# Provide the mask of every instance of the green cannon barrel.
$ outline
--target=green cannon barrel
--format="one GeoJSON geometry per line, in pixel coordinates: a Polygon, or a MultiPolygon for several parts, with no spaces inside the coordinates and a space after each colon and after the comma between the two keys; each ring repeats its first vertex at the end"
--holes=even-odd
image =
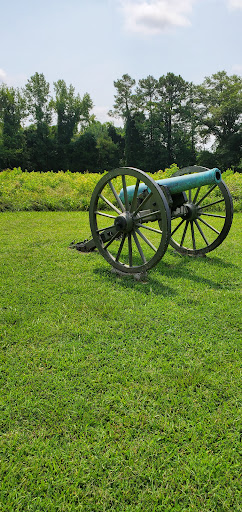
{"type": "MultiPolygon", "coordinates": [[[[155,181],[157,184],[168,187],[168,188],[172,196],[184,191],[199,187],[206,185],[211,185],[220,183],[221,179],[221,173],[218,168],[214,168],[205,172],[189,174],[155,181]]],[[[128,186],[127,189],[128,199],[131,203],[134,194],[135,186],[128,186]]],[[[138,195],[142,193],[147,187],[144,183],[141,183],[138,189],[138,195]]],[[[120,192],[119,196],[124,204],[124,195],[123,188],[120,192]]]]}

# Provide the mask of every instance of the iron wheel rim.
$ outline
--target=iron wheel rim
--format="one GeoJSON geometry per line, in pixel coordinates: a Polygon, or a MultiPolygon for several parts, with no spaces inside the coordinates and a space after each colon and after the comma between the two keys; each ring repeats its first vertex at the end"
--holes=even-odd
{"type": "Polygon", "coordinates": [[[164,194],[155,181],[143,171],[129,167],[122,167],[111,171],[101,178],[93,192],[90,204],[89,213],[90,226],[97,249],[107,262],[119,271],[132,274],[139,273],[143,273],[155,266],[160,260],[166,251],[170,238],[170,229],[171,223],[170,210],[164,194]],[[127,178],[131,176],[134,178],[136,186],[138,191],[139,184],[144,183],[156,205],[155,210],[159,212],[160,219],[157,222],[160,229],[145,226],[150,222],[142,218],[142,207],[137,209],[137,196],[134,203],[128,203],[126,198],[123,205],[119,198],[119,191],[115,187],[115,180],[121,177],[123,186],[127,188],[127,178]],[[105,243],[100,239],[100,233],[105,230],[100,227],[100,216],[108,217],[106,218],[111,221],[110,229],[117,225],[123,215],[126,219],[130,217],[130,222],[132,226],[129,232],[118,231],[111,242],[105,243]],[[112,214],[105,214],[98,209],[99,207],[100,198],[114,207],[111,210],[112,214]],[[158,247],[154,246],[150,238],[150,234],[155,234],[159,239],[158,247]],[[111,188],[113,201],[110,201],[104,194],[108,188],[109,193],[111,188]],[[125,250],[128,255],[128,263],[121,261],[122,255],[125,250]],[[111,252],[112,246],[117,242],[118,247],[116,252],[116,249],[111,252]],[[147,258],[148,247],[150,253],[152,248],[152,256],[147,258]],[[140,264],[134,262],[139,258],[140,264]],[[147,251],[144,255],[144,247],[147,251]],[[135,258],[132,254],[137,253],[135,258]]]}
{"type": "MultiPolygon", "coordinates": [[[[201,194],[201,190],[206,187],[199,187],[190,191],[188,200],[197,207],[200,213],[195,220],[183,219],[180,223],[180,227],[171,227],[171,232],[170,245],[181,254],[193,256],[205,255],[215,249],[221,244],[228,234],[232,225],[233,213],[233,204],[232,197],[226,185],[222,179],[219,184],[211,186],[205,193],[201,194]],[[214,200],[207,204],[202,203],[213,193],[213,189],[217,193],[218,199],[214,200]],[[223,202],[223,210],[213,213],[209,208],[223,202]],[[216,223],[212,225],[213,220],[221,219],[221,226],[217,230],[216,223]],[[190,247],[184,246],[186,238],[190,234],[190,247]],[[205,244],[201,247],[197,248],[196,244],[198,239],[205,244]],[[177,241],[177,235],[182,232],[180,242],[177,241]],[[208,239],[206,233],[210,233],[211,243],[208,239]],[[212,240],[212,232],[216,234],[212,240]],[[176,240],[174,237],[176,232],[176,240]],[[204,229],[207,229],[205,234],[204,229]],[[218,188],[220,192],[218,195],[218,188]]],[[[205,172],[207,168],[199,166],[193,166],[184,168],[174,173],[172,177],[175,177],[196,172],[205,172]]],[[[175,219],[172,219],[172,224],[175,219]]]]}

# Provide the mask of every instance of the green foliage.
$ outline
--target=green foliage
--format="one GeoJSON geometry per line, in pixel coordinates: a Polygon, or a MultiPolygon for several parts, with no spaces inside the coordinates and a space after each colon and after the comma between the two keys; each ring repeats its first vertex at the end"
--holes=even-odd
{"type": "Polygon", "coordinates": [[[90,202],[90,189],[94,187],[100,177],[98,174],[85,174],[65,172],[61,171],[57,173],[51,172],[42,173],[38,172],[30,172],[32,173],[22,172],[19,168],[12,171],[3,171],[0,175],[1,190],[0,199],[0,210],[28,210],[46,211],[61,210],[75,210],[86,209],[87,201],[90,202]]]}
{"type": "MultiPolygon", "coordinates": [[[[38,172],[23,172],[19,167],[12,170],[7,170],[0,173],[0,211],[10,210],[13,211],[24,211],[35,210],[39,211],[68,210],[88,210],[92,193],[96,184],[100,178],[100,174],[96,173],[90,173],[66,172],[60,171],[56,173],[52,171],[44,173],[38,172]]],[[[235,211],[242,211],[242,175],[231,170],[227,170],[223,175],[224,180],[228,185],[234,200],[234,207],[235,211]]],[[[156,180],[171,177],[178,169],[176,163],[171,166],[164,171],[160,170],[150,175],[156,180]]],[[[117,183],[117,188],[121,190],[122,185],[121,181],[117,183]]]]}
{"type": "Polygon", "coordinates": [[[82,100],[79,94],[75,95],[75,89],[71,84],[68,89],[64,80],[59,80],[54,83],[55,99],[51,101],[51,105],[56,113],[57,117],[56,146],[57,152],[55,169],[60,168],[67,171],[70,160],[70,152],[71,146],[70,144],[77,131],[79,123],[81,122],[83,126],[88,125],[90,117],[90,111],[93,106],[90,96],[87,93],[82,100]]]}
{"type": "Polygon", "coordinates": [[[116,89],[113,115],[120,115],[125,121],[125,161],[129,166],[130,156],[137,155],[137,160],[142,162],[141,168],[145,168],[151,171],[151,166],[156,171],[161,167],[165,167],[176,161],[180,167],[197,163],[199,159],[204,161],[209,160],[209,152],[199,151],[199,145],[207,141],[212,134],[215,141],[213,153],[218,167],[224,169],[231,165],[239,167],[241,159],[242,144],[241,121],[241,78],[235,75],[230,77],[223,71],[206,78],[201,86],[186,82],[181,76],[177,76],[173,73],[168,73],[157,80],[151,76],[140,80],[135,90],[135,81],[128,74],[113,83],[116,89]],[[137,132],[135,138],[131,133],[137,132]]]}
{"type": "Polygon", "coordinates": [[[136,113],[128,117],[126,121],[125,134],[125,165],[138,168],[143,168],[144,156],[144,140],[141,127],[143,122],[143,114],[136,113]],[[132,163],[135,162],[135,165],[132,163]]]}
{"type": "Polygon", "coordinates": [[[230,169],[223,174],[223,178],[228,186],[231,194],[233,198],[234,211],[242,211],[242,177],[241,173],[235,173],[230,169]]]}
{"type": "Polygon", "coordinates": [[[123,133],[110,124],[97,122],[91,111],[93,103],[88,92],[81,98],[72,85],[67,86],[63,78],[54,83],[55,98],[50,98],[50,86],[42,73],[35,73],[28,81],[22,92],[4,85],[0,87],[0,170],[20,166],[30,171],[67,170],[85,172],[102,172],[123,165],[138,167],[149,172],[156,172],[161,168],[168,168],[174,161],[181,167],[197,164],[204,165],[208,167],[217,166],[223,171],[232,166],[237,172],[242,170],[242,134],[241,119],[242,85],[241,78],[236,75],[229,76],[223,71],[206,78],[202,84],[197,86],[170,72],[156,79],[151,76],[139,80],[138,85],[130,75],[125,74],[113,83],[116,89],[113,111],[109,113],[122,119],[124,123],[123,133]],[[213,144],[209,151],[203,144],[213,144]],[[50,123],[57,118],[56,125],[50,123]]]}
{"type": "Polygon", "coordinates": [[[37,127],[41,127],[42,123],[49,125],[51,121],[50,91],[50,84],[46,80],[43,74],[36,73],[28,80],[24,90],[28,112],[32,117],[32,122],[36,123],[37,127]]]}
{"type": "MultiPolygon", "coordinates": [[[[89,232],[88,214],[83,212],[6,212],[1,215],[0,233],[1,339],[1,439],[0,504],[1,512],[183,512],[241,512],[241,315],[239,299],[241,280],[241,214],[236,214],[230,234],[220,247],[205,258],[179,257],[170,247],[158,266],[150,272],[147,283],[135,282],[132,277],[121,278],[111,273],[109,266],[98,253],[82,254],[67,248],[73,238],[85,239],[89,232]]],[[[59,187],[50,173],[45,176],[51,186],[59,187]]],[[[20,182],[26,178],[16,170],[16,177],[20,182]]],[[[55,177],[61,183],[63,173],[55,177]]]]}
{"type": "Polygon", "coordinates": [[[98,155],[97,142],[96,136],[87,130],[84,133],[74,138],[70,145],[71,152],[70,165],[70,170],[74,172],[75,171],[92,171],[94,172],[97,168],[98,155]]]}
{"type": "Polygon", "coordinates": [[[114,105],[114,110],[109,113],[112,115],[121,116],[125,121],[132,114],[135,109],[135,105],[136,101],[135,96],[133,89],[135,85],[135,80],[128,75],[129,74],[124,74],[121,79],[114,81],[114,85],[118,93],[114,96],[115,100],[114,105]]]}
{"type": "Polygon", "coordinates": [[[167,75],[159,78],[157,86],[158,100],[157,106],[159,113],[159,122],[161,126],[161,134],[164,146],[165,146],[167,155],[167,164],[170,165],[176,160],[177,162],[177,154],[179,154],[179,149],[182,142],[184,146],[184,130],[182,126],[186,119],[186,111],[185,102],[188,88],[188,84],[181,76],[177,76],[172,73],[167,73],[167,75]]]}
{"type": "MultiPolygon", "coordinates": [[[[92,140],[95,149],[89,150],[89,155],[87,154],[86,162],[90,161],[90,154],[95,154],[95,157],[87,168],[91,171],[96,171],[103,172],[104,169],[109,170],[116,167],[119,167],[120,161],[122,157],[122,150],[121,146],[122,142],[122,136],[118,133],[114,126],[109,123],[101,123],[98,121],[93,121],[85,131],[85,132],[76,139],[76,144],[81,145],[83,140],[87,139],[92,140]]],[[[77,166],[73,165],[75,171],[79,166],[77,160],[77,166]]],[[[81,154],[77,151],[77,159],[81,154]]]]}
{"type": "Polygon", "coordinates": [[[242,101],[242,78],[236,75],[228,76],[224,70],[206,78],[203,83],[198,89],[198,97],[200,102],[201,116],[200,129],[203,136],[212,135],[215,137],[216,154],[218,166],[227,167],[233,165],[237,167],[242,156],[242,138],[241,123],[242,101]]]}
{"type": "Polygon", "coordinates": [[[25,149],[24,133],[21,124],[21,120],[24,116],[25,108],[25,104],[24,99],[19,90],[15,90],[14,88],[9,88],[3,84],[0,87],[0,120],[2,120],[2,124],[0,132],[0,169],[6,167],[12,167],[23,163],[23,153],[25,149]]]}

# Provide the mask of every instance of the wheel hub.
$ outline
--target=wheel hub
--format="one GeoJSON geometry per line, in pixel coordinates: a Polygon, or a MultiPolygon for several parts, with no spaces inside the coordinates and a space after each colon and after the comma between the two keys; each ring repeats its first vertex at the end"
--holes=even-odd
{"type": "Polygon", "coordinates": [[[124,233],[129,233],[133,230],[134,224],[133,215],[128,212],[124,212],[115,219],[114,223],[118,231],[120,231],[124,233]]]}
{"type": "Polygon", "coordinates": [[[185,214],[183,217],[184,218],[187,220],[194,220],[198,218],[199,216],[199,207],[198,207],[193,203],[187,203],[183,206],[185,206],[186,213],[185,214]]]}

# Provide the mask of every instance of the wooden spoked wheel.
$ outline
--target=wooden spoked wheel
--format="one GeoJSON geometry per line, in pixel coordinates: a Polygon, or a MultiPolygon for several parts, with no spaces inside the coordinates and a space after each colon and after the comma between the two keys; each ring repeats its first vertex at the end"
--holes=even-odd
{"type": "MultiPolygon", "coordinates": [[[[200,187],[186,192],[186,200],[184,204],[187,213],[179,218],[172,218],[170,243],[172,247],[182,254],[187,254],[191,256],[202,256],[218,247],[228,234],[232,223],[233,215],[233,206],[231,194],[222,179],[219,184],[200,187]]],[[[197,172],[203,172],[209,169],[198,166],[194,166],[184,168],[176,172],[172,177],[180,176],[197,172]]]]}
{"type": "Polygon", "coordinates": [[[119,271],[127,273],[144,273],[158,263],[166,251],[170,237],[170,210],[165,195],[155,181],[144,172],[134,168],[125,167],[116,169],[103,176],[96,186],[91,199],[89,213],[90,225],[94,241],[99,252],[111,265],[119,271]],[[129,198],[129,186],[133,186],[133,196],[129,198]],[[119,196],[121,188],[123,192],[123,201],[119,196]],[[143,191],[141,196],[139,191],[140,184],[143,191]]]}

